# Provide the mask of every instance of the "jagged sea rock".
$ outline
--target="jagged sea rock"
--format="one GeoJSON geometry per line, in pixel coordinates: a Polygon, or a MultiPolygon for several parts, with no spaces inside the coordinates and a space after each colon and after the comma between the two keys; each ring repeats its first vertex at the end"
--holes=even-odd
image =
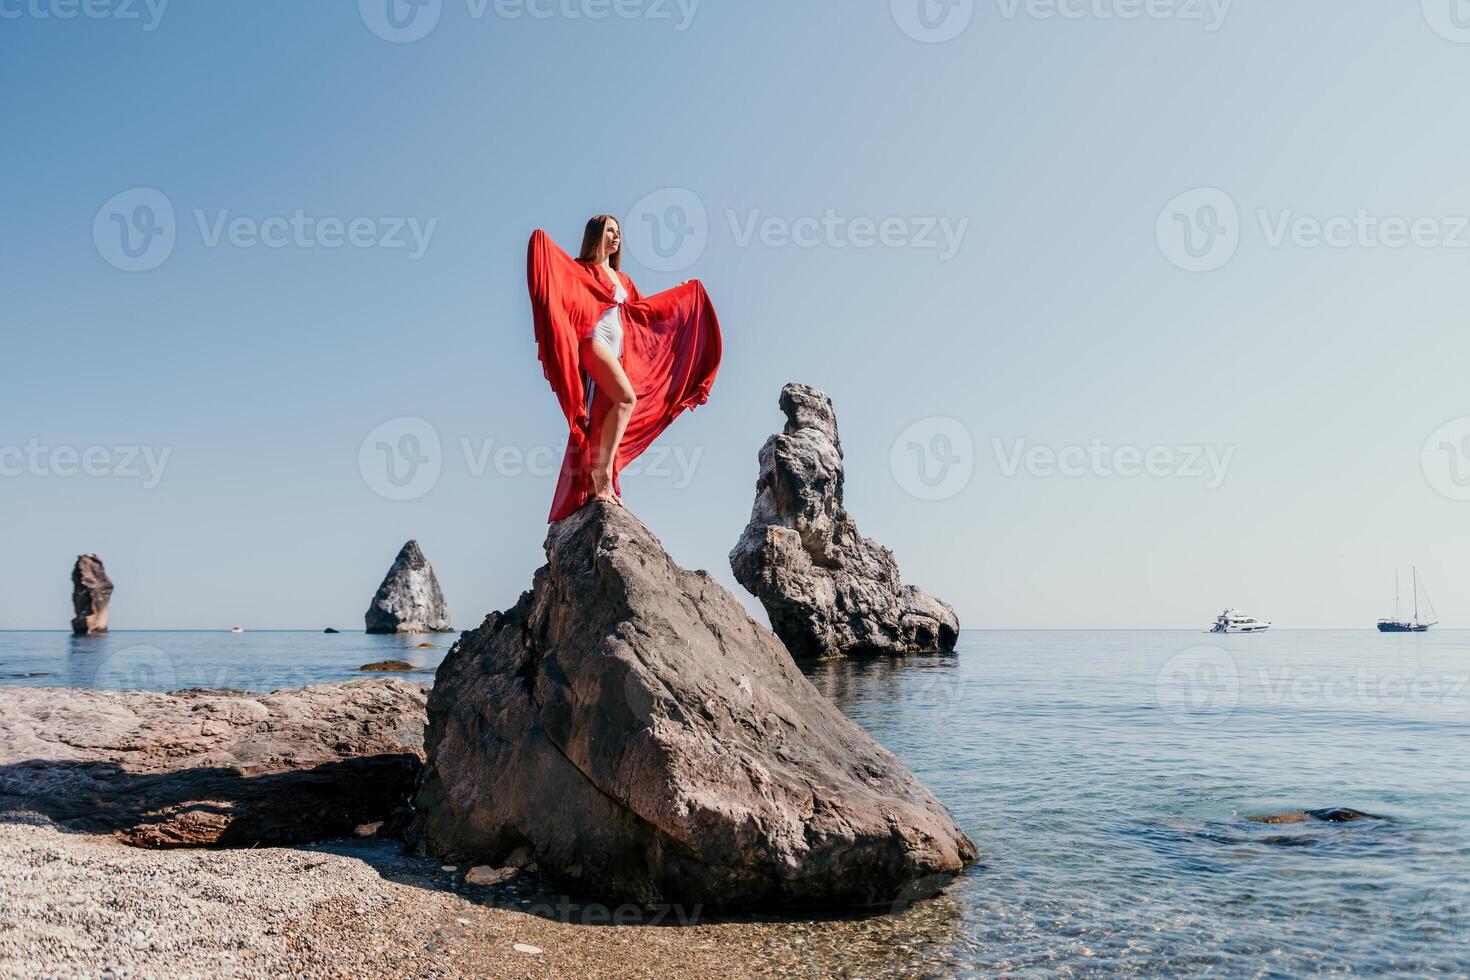
{"type": "Polygon", "coordinates": [[[170,693],[0,686],[0,811],[36,811],[71,830],[114,834],[127,843],[148,847],[227,846],[298,843],[351,834],[358,825],[382,820],[403,830],[422,761],[426,688],[406,681],[377,679],[318,685],[261,695],[232,691],[187,690],[170,693]]]}
{"type": "Polygon", "coordinates": [[[777,634],[796,658],[885,654],[948,653],[955,647],[960,623],[951,606],[912,586],[904,586],[891,551],[862,536],[844,506],[844,460],[831,399],[818,388],[790,383],[781,391],[780,406],[788,419],[782,433],[770,437],[760,451],[757,492],[750,521],[729,557],[735,578],[762,603],[777,634]]]}
{"type": "Polygon", "coordinates": [[[78,556],[72,573],[74,617],[71,624],[74,634],[81,636],[104,634],[108,632],[109,607],[114,585],[107,575],[102,562],[95,554],[78,556]]]}
{"type": "Polygon", "coordinates": [[[973,844],[942,806],[906,768],[811,686],[774,635],[748,616],[739,602],[705,572],[678,568],[647,528],[622,507],[594,502],[549,529],[547,560],[517,604],[462,636],[441,665],[429,700],[428,758],[410,839],[444,862],[501,867],[529,857],[543,874],[573,889],[622,901],[727,908],[880,906],[935,894],[977,854],[973,844]]]}
{"type": "Polygon", "coordinates": [[[410,540],[402,548],[378,590],[365,616],[367,634],[453,632],[453,627],[441,589],[433,570],[416,541],[410,540]]]}

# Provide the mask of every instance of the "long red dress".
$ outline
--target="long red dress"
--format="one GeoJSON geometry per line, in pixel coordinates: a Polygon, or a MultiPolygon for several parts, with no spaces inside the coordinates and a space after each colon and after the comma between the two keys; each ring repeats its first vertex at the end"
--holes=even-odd
{"type": "MultiPolygon", "coordinates": [[[[613,463],[613,488],[620,493],[619,474],[626,465],[640,456],[681,411],[706,403],[720,363],[722,347],[719,324],[709,295],[697,280],[644,298],[626,274],[619,273],[629,296],[621,312],[624,335],[622,366],[638,399],[613,463]]],[[[527,274],[539,357],[569,425],[569,437],[549,518],[552,523],[573,514],[592,497],[590,466],[608,404],[598,392],[590,418],[587,411],[587,381],[580,364],[580,345],[606,311],[616,305],[614,288],[590,265],[576,260],[560,249],[543,230],[534,231],[528,247],[527,274]]]]}

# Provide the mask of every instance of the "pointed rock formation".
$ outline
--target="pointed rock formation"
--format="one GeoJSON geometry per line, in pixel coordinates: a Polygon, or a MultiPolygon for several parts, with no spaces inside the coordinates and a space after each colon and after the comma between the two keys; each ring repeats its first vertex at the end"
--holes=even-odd
{"type": "Polygon", "coordinates": [[[453,628],[442,592],[432,568],[425,558],[416,541],[411,540],[404,545],[379,588],[365,617],[367,634],[452,632],[453,628]]]}
{"type": "Polygon", "coordinates": [[[678,568],[647,528],[622,507],[594,502],[549,529],[547,560],[517,604],[461,638],[439,668],[429,701],[428,758],[409,839],[446,862],[500,867],[524,847],[543,874],[583,893],[645,904],[694,903],[708,908],[863,907],[909,901],[936,893],[977,854],[974,846],[942,806],[907,769],[816,690],[777,640],[707,573],[678,568]]]}
{"type": "Polygon", "coordinates": [[[79,556],[72,572],[74,617],[71,624],[74,634],[81,636],[104,634],[108,632],[109,607],[113,585],[106,573],[102,562],[95,554],[79,556]]]}
{"type": "Polygon", "coordinates": [[[788,419],[783,432],[769,438],[760,451],[757,493],[750,521],[729,557],[735,578],[763,603],[775,631],[795,658],[883,654],[948,653],[955,647],[960,622],[950,606],[912,586],[903,586],[891,551],[862,536],[844,506],[844,461],[831,399],[817,388],[789,383],[781,391],[780,406],[788,419]]]}

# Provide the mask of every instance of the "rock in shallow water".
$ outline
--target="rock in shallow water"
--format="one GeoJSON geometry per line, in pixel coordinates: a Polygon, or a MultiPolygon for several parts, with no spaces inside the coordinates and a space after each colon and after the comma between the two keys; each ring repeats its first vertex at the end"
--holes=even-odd
{"type": "Polygon", "coordinates": [[[96,555],[89,554],[78,557],[72,574],[74,617],[71,624],[74,634],[81,636],[106,634],[108,629],[110,599],[114,588],[101,561],[96,555]]]}
{"type": "Polygon", "coordinates": [[[503,867],[518,848],[528,848],[542,874],[593,894],[649,904],[686,903],[718,908],[794,906],[855,907],[882,905],[936,893],[977,851],[944,808],[905,767],[820,694],[800,672],[776,637],[748,617],[738,601],[707,574],[675,566],[652,533],[623,508],[595,502],[549,529],[547,561],[517,605],[462,637],[440,667],[429,702],[428,757],[411,838],[442,860],[503,867]]]}
{"type": "Polygon", "coordinates": [[[1358,820],[1382,820],[1386,818],[1349,808],[1333,807],[1311,810],[1294,811],[1269,815],[1247,817],[1252,822],[1267,824],[1285,824],[1304,823],[1310,820],[1335,823],[1350,822],[1358,820]]]}
{"type": "Polygon", "coordinates": [[[384,820],[402,830],[422,759],[425,688],[402,680],[365,680],[253,695],[240,692],[189,690],[168,694],[52,688],[0,687],[0,811],[25,810],[40,812],[70,830],[114,833],[126,843],[149,847],[290,844],[352,834],[358,825],[384,820]]]}
{"type": "Polygon", "coordinates": [[[897,565],[888,549],[861,535],[844,505],[844,461],[831,399],[817,388],[789,383],[781,391],[780,406],[788,418],[783,432],[769,438],[760,451],[756,498],[748,525],[729,557],[736,579],[763,603],[775,631],[796,658],[881,654],[948,653],[955,647],[960,622],[950,606],[912,586],[902,586],[897,565]]]}
{"type": "Polygon", "coordinates": [[[452,632],[453,628],[442,592],[434,572],[416,541],[411,540],[404,545],[379,588],[365,616],[366,633],[373,634],[452,632]]]}

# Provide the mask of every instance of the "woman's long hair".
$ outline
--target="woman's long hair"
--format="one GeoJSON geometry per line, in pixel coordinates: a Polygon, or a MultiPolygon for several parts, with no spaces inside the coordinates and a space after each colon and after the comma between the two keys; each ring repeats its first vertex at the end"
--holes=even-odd
{"type": "MultiPolygon", "coordinates": [[[[587,224],[581,249],[578,260],[585,263],[597,262],[599,252],[609,221],[618,221],[617,217],[607,214],[600,214],[590,219],[587,224]]],[[[612,253],[609,259],[611,267],[615,270],[620,270],[622,250],[620,246],[619,251],[612,253]]]]}

